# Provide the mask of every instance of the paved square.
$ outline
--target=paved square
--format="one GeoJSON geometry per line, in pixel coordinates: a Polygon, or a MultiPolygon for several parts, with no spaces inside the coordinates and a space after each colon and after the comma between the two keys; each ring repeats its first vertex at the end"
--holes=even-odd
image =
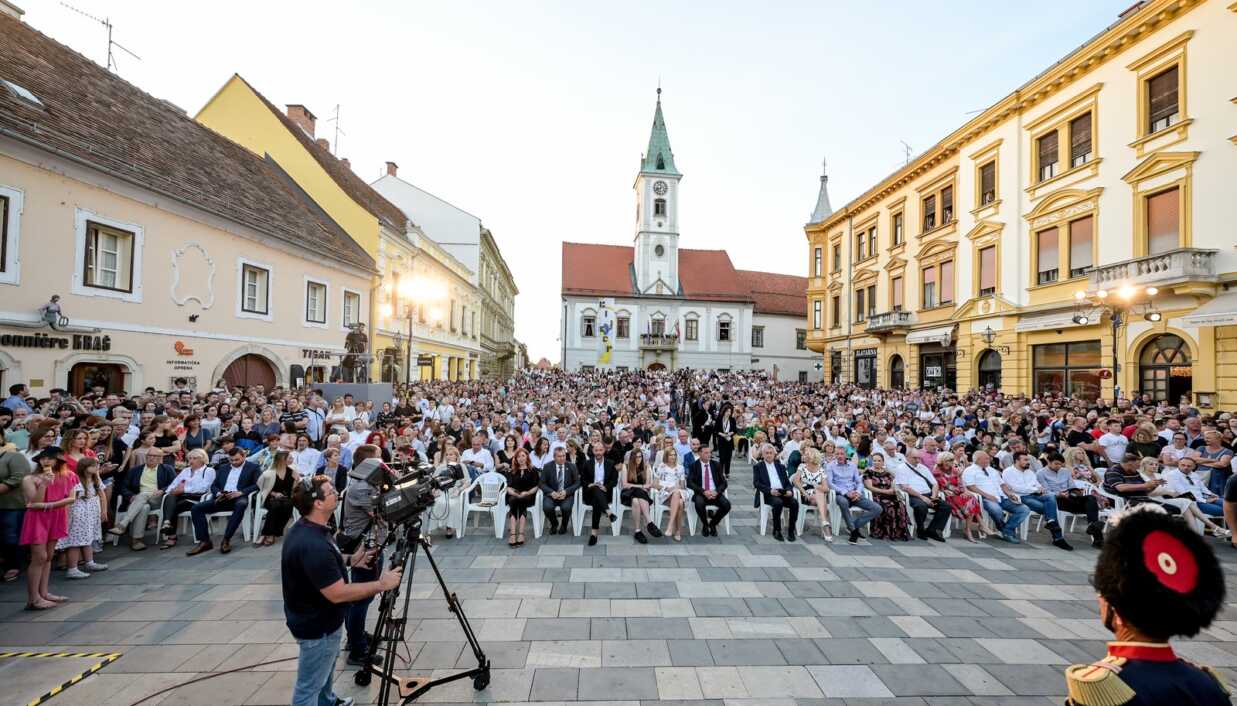
{"type": "MultiPolygon", "coordinates": [[[[492,684],[480,693],[464,680],[429,692],[424,702],[648,703],[779,704],[1059,704],[1065,692],[1061,669],[1069,663],[1100,658],[1106,638],[1087,579],[1096,555],[1083,536],[1074,536],[1077,552],[1061,552],[1034,535],[1031,545],[970,544],[957,535],[946,544],[869,542],[827,545],[814,533],[792,545],[759,535],[749,493],[751,469],[741,464],[732,476],[733,535],[716,539],[652,540],[647,546],[603,531],[597,547],[585,547],[583,538],[548,536],[513,550],[484,530],[459,541],[437,540],[434,551],[452,589],[458,592],[494,666],[492,684]]],[[[230,554],[186,558],[182,551],[108,549],[104,555],[112,570],[75,583],[55,578],[56,588],[72,602],[46,613],[25,613],[22,584],[0,586],[0,651],[20,649],[122,652],[122,658],[50,703],[128,706],[144,696],[203,675],[296,656],[296,646],[283,624],[277,549],[242,546],[230,554]]],[[[408,674],[441,676],[471,666],[473,657],[422,561],[415,572],[407,654],[408,674]]],[[[143,704],[287,704],[296,663],[293,659],[219,677],[151,699],[143,704]]],[[[1178,644],[1182,656],[1216,667],[1230,684],[1237,680],[1237,614],[1231,607],[1196,640],[1178,644]]],[[[58,671],[49,666],[26,670],[0,660],[0,674],[21,673],[32,696],[56,685],[58,671]]],[[[360,689],[341,660],[337,680],[339,693],[370,704],[377,689],[360,689]]],[[[1226,569],[1237,556],[1221,550],[1226,569]]]]}

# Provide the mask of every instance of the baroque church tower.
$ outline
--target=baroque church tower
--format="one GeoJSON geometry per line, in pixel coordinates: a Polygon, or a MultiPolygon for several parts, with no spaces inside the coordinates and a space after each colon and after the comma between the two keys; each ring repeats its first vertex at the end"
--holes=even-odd
{"type": "Polygon", "coordinates": [[[634,183],[636,198],[636,233],[634,241],[634,265],[637,290],[642,294],[679,295],[678,242],[677,200],[681,175],[676,168],[662,112],[659,86],[655,112],[647,149],[641,160],[640,168],[634,183]]]}

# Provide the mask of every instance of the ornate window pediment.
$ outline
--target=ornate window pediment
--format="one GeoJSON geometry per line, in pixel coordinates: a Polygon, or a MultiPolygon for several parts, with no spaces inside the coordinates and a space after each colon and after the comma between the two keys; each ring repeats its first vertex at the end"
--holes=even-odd
{"type": "Polygon", "coordinates": [[[1029,212],[1024,215],[1033,231],[1074,216],[1094,211],[1098,208],[1098,200],[1103,190],[1103,186],[1087,190],[1077,189],[1065,189],[1054,193],[1041,201],[1029,212]]]}

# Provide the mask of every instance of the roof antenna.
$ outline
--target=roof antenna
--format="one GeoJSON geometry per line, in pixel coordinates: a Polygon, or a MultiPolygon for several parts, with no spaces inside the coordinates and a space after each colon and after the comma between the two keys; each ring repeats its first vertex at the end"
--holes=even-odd
{"type": "Polygon", "coordinates": [[[899,140],[903,147],[904,151],[905,164],[909,164],[911,160],[912,148],[909,144],[902,140],[899,140]]]}
{"type": "Polygon", "coordinates": [[[658,103],[660,100],[660,96],[662,92],[661,85],[661,79],[659,74],[656,91],[658,98],[658,103]]]}
{"type": "Polygon", "coordinates": [[[88,13],[61,0],[60,5],[94,21],[99,23],[106,28],[108,41],[107,48],[107,69],[113,72],[119,67],[114,57],[113,47],[118,48],[136,59],[140,61],[140,57],[122,45],[112,39],[112,34],[113,26],[109,18],[99,18],[88,13]]]}
{"type": "Polygon", "coordinates": [[[339,136],[342,134],[346,136],[346,132],[340,128],[340,106],[338,103],[335,108],[334,116],[326,120],[325,122],[334,122],[334,141],[332,150],[335,155],[339,155],[338,140],[339,136]]]}

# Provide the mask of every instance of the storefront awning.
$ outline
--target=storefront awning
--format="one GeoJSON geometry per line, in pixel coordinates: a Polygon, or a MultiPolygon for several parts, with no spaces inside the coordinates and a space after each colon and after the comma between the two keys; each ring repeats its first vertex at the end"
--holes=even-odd
{"type": "Polygon", "coordinates": [[[938,343],[943,346],[947,347],[951,345],[953,336],[954,324],[949,325],[912,331],[906,335],[906,343],[913,344],[938,343]]]}
{"type": "Polygon", "coordinates": [[[1222,293],[1207,303],[1201,306],[1191,313],[1182,317],[1184,322],[1192,325],[1201,326],[1230,325],[1237,324],[1237,290],[1222,293]]]}
{"type": "Polygon", "coordinates": [[[1099,323],[1102,312],[1098,307],[1079,312],[1073,309],[1036,315],[1022,316],[1016,325],[1014,330],[1021,332],[1061,329],[1083,325],[1075,322],[1074,317],[1081,312],[1087,319],[1087,326],[1099,323]]]}

